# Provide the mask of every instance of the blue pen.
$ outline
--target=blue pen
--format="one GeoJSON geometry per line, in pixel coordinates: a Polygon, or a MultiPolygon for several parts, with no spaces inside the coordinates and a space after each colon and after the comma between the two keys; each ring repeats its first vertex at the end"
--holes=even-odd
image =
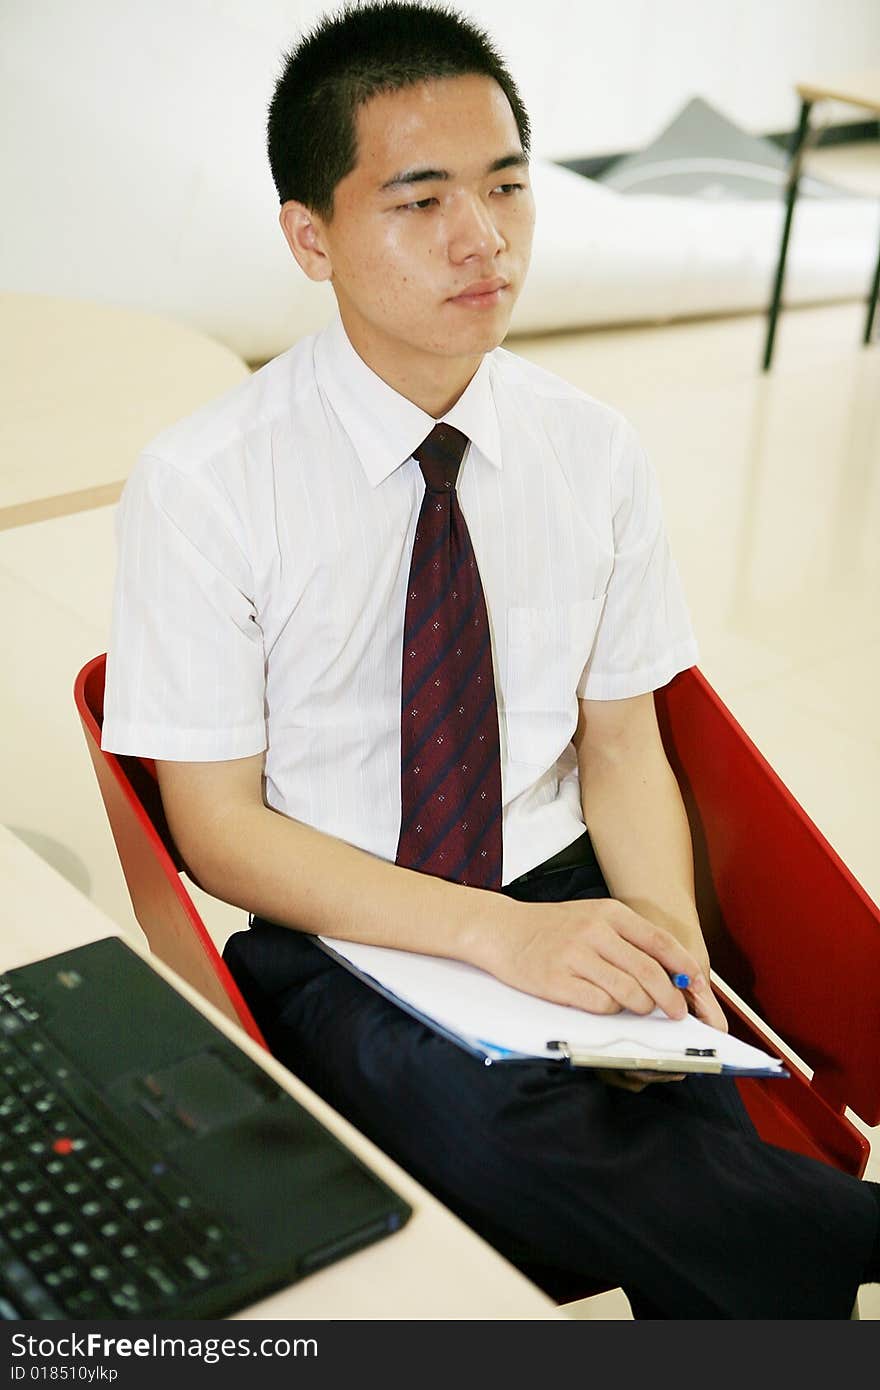
{"type": "Polygon", "coordinates": [[[690,985],[690,977],[684,973],[673,973],[670,978],[674,986],[681,989],[687,989],[690,985]]]}

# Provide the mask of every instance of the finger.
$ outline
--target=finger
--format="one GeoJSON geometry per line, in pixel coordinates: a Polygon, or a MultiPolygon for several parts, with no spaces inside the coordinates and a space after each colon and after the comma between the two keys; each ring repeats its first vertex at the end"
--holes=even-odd
{"type": "Polygon", "coordinates": [[[597,1073],[605,1083],[610,1085],[636,1093],[640,1092],[650,1085],[660,1083],[685,1080],[685,1074],[679,1074],[649,1071],[610,1069],[599,1069],[597,1073]]]}
{"type": "Polygon", "coordinates": [[[541,997],[594,1014],[609,1015],[620,1012],[622,1005],[606,990],[598,984],[573,973],[563,982],[558,992],[542,991],[541,997]]]}
{"type": "Polygon", "coordinates": [[[622,1006],[640,1014],[648,1014],[658,1006],[670,1017],[676,1019],[684,1018],[687,1013],[687,1004],[682,991],[672,983],[669,975],[656,959],[617,933],[611,932],[605,939],[593,942],[594,950],[616,970],[614,975],[600,974],[600,983],[622,1006]]]}
{"type": "Polygon", "coordinates": [[[597,1075],[605,1084],[634,1093],[638,1093],[644,1089],[648,1082],[638,1080],[633,1074],[625,1071],[609,1069],[597,1069],[597,1075]]]}
{"type": "Polygon", "coordinates": [[[685,974],[693,981],[699,978],[704,979],[701,966],[694,955],[690,952],[668,932],[625,908],[617,925],[619,940],[627,942],[652,964],[647,975],[643,965],[639,972],[639,980],[655,999],[657,1004],[672,1018],[685,1017],[687,1007],[680,989],[672,984],[671,976],[685,974]]]}
{"type": "Polygon", "coordinates": [[[698,975],[692,981],[686,993],[693,1006],[693,1013],[701,1021],[723,1032],[728,1032],[728,1025],[726,1017],[714,994],[710,984],[703,975],[698,975]]]}
{"type": "Polygon", "coordinates": [[[631,1076],[636,1081],[641,1081],[642,1086],[653,1086],[654,1081],[684,1081],[685,1072],[639,1072],[639,1070],[620,1072],[621,1076],[631,1076]]]}
{"type": "Polygon", "coordinates": [[[685,1078],[685,1073],[675,1073],[652,1071],[634,1071],[627,1074],[648,1084],[683,1081],[685,1078]]]}
{"type": "Polygon", "coordinates": [[[638,953],[622,942],[623,949],[611,948],[620,959],[620,964],[601,954],[593,954],[588,964],[594,982],[615,1003],[616,1009],[627,1009],[639,1014],[649,1014],[657,1005],[652,994],[647,991],[633,972],[638,966],[638,953]]]}

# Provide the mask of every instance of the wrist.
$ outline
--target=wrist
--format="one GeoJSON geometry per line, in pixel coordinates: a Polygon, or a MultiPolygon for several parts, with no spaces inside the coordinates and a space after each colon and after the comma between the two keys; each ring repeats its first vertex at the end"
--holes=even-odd
{"type": "Polygon", "coordinates": [[[667,931],[687,950],[695,956],[707,973],[709,968],[709,957],[695,905],[689,900],[673,905],[667,904],[661,905],[651,899],[630,895],[619,899],[644,918],[667,931]]]}
{"type": "Polygon", "coordinates": [[[662,923],[666,928],[698,961],[708,980],[710,968],[709,956],[699,921],[685,920],[672,918],[662,923]]]}
{"type": "Polygon", "coordinates": [[[512,925],[512,919],[522,906],[517,901],[497,891],[467,887],[463,891],[468,894],[460,921],[458,958],[495,975],[504,943],[508,941],[512,925]]]}

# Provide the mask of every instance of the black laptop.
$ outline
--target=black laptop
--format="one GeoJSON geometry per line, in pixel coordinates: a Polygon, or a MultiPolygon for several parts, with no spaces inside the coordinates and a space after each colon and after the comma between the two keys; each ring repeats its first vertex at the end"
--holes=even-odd
{"type": "Polygon", "coordinates": [[[0,1318],[221,1318],[398,1229],[412,1213],[409,1205],[121,940],[110,937],[0,975],[0,1318]]]}

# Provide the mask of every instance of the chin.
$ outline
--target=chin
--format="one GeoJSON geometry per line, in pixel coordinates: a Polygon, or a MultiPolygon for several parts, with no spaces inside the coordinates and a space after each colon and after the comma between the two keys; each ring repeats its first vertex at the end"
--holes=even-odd
{"type": "Polygon", "coordinates": [[[509,329],[510,313],[495,318],[486,317],[480,322],[474,323],[450,336],[443,354],[451,356],[476,356],[491,351],[502,343],[509,329]]]}

